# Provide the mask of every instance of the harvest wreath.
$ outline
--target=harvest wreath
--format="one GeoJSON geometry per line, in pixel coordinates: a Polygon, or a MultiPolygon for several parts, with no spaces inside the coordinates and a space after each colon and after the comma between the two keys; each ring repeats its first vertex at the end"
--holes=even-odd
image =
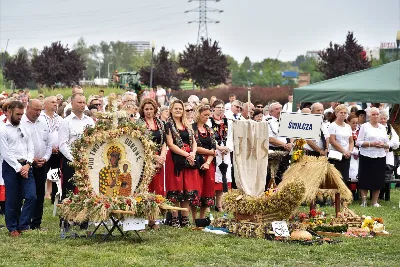
{"type": "Polygon", "coordinates": [[[154,219],[160,215],[160,208],[168,207],[170,203],[162,196],[149,193],[148,186],[152,180],[155,171],[154,156],[156,144],[152,142],[151,138],[142,125],[130,121],[127,117],[116,112],[106,117],[102,116],[93,128],[89,127],[85,129],[83,135],[73,143],[72,148],[73,161],[72,165],[76,171],[73,179],[79,191],[77,194],[70,194],[68,198],[64,199],[60,208],[60,216],[73,222],[95,221],[93,222],[107,220],[112,212],[118,210],[127,211],[134,217],[154,219]],[[140,155],[143,159],[144,165],[142,170],[138,170],[140,177],[137,187],[131,190],[132,193],[127,196],[114,195],[110,196],[96,192],[89,176],[89,151],[87,150],[95,144],[104,144],[108,142],[112,143],[119,138],[126,136],[133,139],[137,138],[143,144],[143,153],[140,155]]]}

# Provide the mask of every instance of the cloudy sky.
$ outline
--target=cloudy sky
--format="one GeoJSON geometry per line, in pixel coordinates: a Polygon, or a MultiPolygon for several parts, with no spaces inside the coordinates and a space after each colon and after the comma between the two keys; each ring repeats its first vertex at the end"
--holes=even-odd
{"type": "MultiPolygon", "coordinates": [[[[246,55],[256,62],[267,57],[275,58],[280,50],[279,60],[294,60],[297,55],[304,54],[309,50],[319,50],[327,47],[330,41],[340,43],[344,42],[347,31],[353,31],[360,44],[369,47],[378,47],[381,42],[395,42],[396,33],[400,28],[400,0],[308,0],[304,1],[292,0],[281,1],[277,0],[222,0],[218,2],[208,1],[208,6],[223,10],[223,13],[209,13],[209,18],[219,20],[220,24],[208,24],[208,37],[219,41],[224,53],[231,55],[241,62],[246,55]]],[[[197,24],[188,24],[188,21],[197,19],[198,13],[184,13],[184,11],[198,7],[198,2],[194,1],[190,3],[186,0],[120,0],[114,1],[100,0],[0,0],[0,48],[4,49],[9,38],[8,51],[14,53],[22,46],[29,48],[36,47],[40,49],[54,41],[61,41],[72,47],[79,37],[84,37],[88,44],[97,44],[101,41],[113,41],[154,40],[158,49],[163,45],[178,52],[182,51],[187,43],[195,43],[197,39],[197,24]]]]}

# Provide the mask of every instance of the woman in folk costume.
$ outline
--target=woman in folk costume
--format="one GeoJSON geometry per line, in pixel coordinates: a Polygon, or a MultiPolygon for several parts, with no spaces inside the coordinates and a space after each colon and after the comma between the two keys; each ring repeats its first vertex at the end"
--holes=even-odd
{"type": "Polygon", "coordinates": [[[166,138],[164,124],[160,119],[156,118],[156,115],[158,111],[158,106],[154,99],[147,98],[142,101],[139,110],[140,117],[139,122],[145,124],[146,128],[152,136],[154,141],[157,145],[155,156],[156,172],[149,186],[149,192],[164,196],[165,196],[164,183],[164,165],[166,158],[166,138]]]}
{"type": "Polygon", "coordinates": [[[206,124],[208,120],[211,113],[210,106],[201,104],[196,108],[195,118],[195,122],[192,126],[194,131],[194,135],[197,143],[197,153],[203,157],[202,165],[200,167],[200,174],[202,178],[200,181],[202,182],[200,198],[200,218],[205,218],[205,214],[208,207],[214,206],[215,188],[214,190],[215,180],[215,164],[213,160],[216,154],[216,142],[214,136],[214,131],[206,124]]]}
{"type": "MultiPolygon", "coordinates": [[[[349,176],[350,180],[352,180],[357,179],[358,175],[359,162],[358,160],[359,154],[359,150],[357,146],[355,145],[351,154],[350,167],[349,172],[349,176]]],[[[358,124],[358,117],[354,115],[350,115],[347,119],[352,131],[352,136],[355,144],[357,140],[359,131],[358,124]]],[[[353,190],[352,187],[351,190],[353,190]]]]}
{"type": "MultiPolygon", "coordinates": [[[[151,134],[153,142],[157,143],[157,148],[154,156],[156,168],[156,172],[149,186],[149,192],[159,195],[165,196],[165,192],[164,187],[165,184],[164,179],[164,162],[165,164],[167,150],[166,145],[166,137],[164,123],[159,119],[155,117],[158,111],[158,106],[154,99],[149,98],[145,98],[142,102],[139,108],[139,112],[140,116],[139,123],[145,124],[147,131],[151,134]]],[[[149,220],[148,226],[152,229],[158,229],[159,226],[156,224],[154,220],[149,220]]]]}
{"type": "MultiPolygon", "coordinates": [[[[190,206],[198,206],[199,202],[200,180],[198,169],[194,169],[195,163],[195,157],[197,149],[197,144],[194,136],[192,127],[188,122],[185,114],[183,101],[175,100],[170,104],[170,116],[165,126],[166,132],[166,141],[169,148],[166,159],[166,182],[167,198],[177,206],[189,209],[190,206]]],[[[179,224],[177,211],[172,211],[172,227],[189,226],[189,211],[182,211],[182,222],[179,224]]]]}
{"type": "Polygon", "coordinates": [[[231,184],[232,180],[231,173],[231,166],[232,168],[230,153],[233,149],[232,130],[231,122],[224,116],[224,102],[218,99],[214,102],[212,106],[213,110],[213,116],[208,120],[207,125],[213,129],[215,137],[216,143],[216,152],[215,165],[216,169],[215,176],[215,183],[214,187],[216,196],[215,210],[220,212],[223,211],[222,208],[223,181],[222,178],[223,176],[219,167],[218,166],[223,162],[228,165],[226,173],[227,185],[228,189],[231,189],[231,184]]]}

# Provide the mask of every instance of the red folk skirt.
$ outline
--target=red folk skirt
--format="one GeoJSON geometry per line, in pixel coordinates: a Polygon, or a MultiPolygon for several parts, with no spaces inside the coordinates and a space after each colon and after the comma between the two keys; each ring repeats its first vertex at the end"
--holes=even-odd
{"type": "Polygon", "coordinates": [[[209,166],[209,170],[201,170],[200,172],[202,185],[201,189],[200,198],[200,206],[203,207],[209,207],[214,205],[215,190],[214,185],[215,187],[215,165],[213,161],[209,166]]]}
{"type": "Polygon", "coordinates": [[[165,181],[167,194],[166,198],[173,202],[189,201],[191,206],[199,206],[199,194],[201,190],[201,186],[200,179],[199,170],[186,168],[182,169],[179,175],[175,175],[174,168],[174,163],[172,159],[172,153],[170,149],[166,154],[165,171],[165,181]]]}
{"type": "MultiPolygon", "coordinates": [[[[215,183],[214,190],[217,191],[223,191],[223,183],[215,183]]],[[[231,182],[227,182],[228,190],[232,189],[231,188],[231,182]]]]}
{"type": "Polygon", "coordinates": [[[160,170],[154,175],[152,180],[150,184],[149,185],[149,192],[152,193],[156,193],[154,194],[165,196],[164,183],[164,166],[162,166],[160,170]]]}
{"type": "Polygon", "coordinates": [[[6,195],[5,197],[5,192],[6,190],[5,185],[0,185],[0,202],[5,201],[6,195]]]}

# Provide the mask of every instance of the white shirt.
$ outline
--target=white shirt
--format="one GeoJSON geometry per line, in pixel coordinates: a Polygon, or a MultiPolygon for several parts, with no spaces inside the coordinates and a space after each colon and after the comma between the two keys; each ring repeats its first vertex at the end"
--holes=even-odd
{"type": "Polygon", "coordinates": [[[71,146],[72,142],[79,138],[82,134],[86,126],[88,125],[92,127],[95,125],[93,119],[83,114],[80,120],[72,111],[71,114],[67,117],[61,122],[58,135],[59,143],[59,150],[68,160],[72,161],[73,159],[71,152],[71,146]]]}
{"type": "MultiPolygon", "coordinates": [[[[276,134],[278,134],[279,127],[279,123],[278,119],[272,116],[271,116],[269,120],[268,121],[268,127],[269,135],[270,139],[272,137],[277,139],[282,142],[286,144],[287,143],[287,139],[284,137],[280,137],[276,134]]],[[[274,145],[273,144],[272,146],[271,141],[269,145],[273,147],[279,147],[274,145]]]]}
{"type": "MultiPolygon", "coordinates": [[[[329,138],[328,126],[327,123],[323,122],[321,126],[321,129],[324,135],[325,140],[326,139],[329,138]]],[[[320,149],[324,149],[322,140],[322,136],[317,140],[313,140],[320,149]]],[[[307,150],[314,151],[308,144],[305,144],[304,148],[307,150]]],[[[328,143],[327,141],[326,143],[328,143]]]]}
{"type": "Polygon", "coordinates": [[[387,135],[385,126],[378,124],[377,128],[373,127],[369,122],[362,124],[358,136],[356,143],[360,148],[360,154],[367,157],[374,158],[382,157],[386,157],[386,153],[384,148],[370,147],[362,147],[363,142],[383,142],[384,144],[388,144],[389,140],[387,135]]]}
{"type": "Polygon", "coordinates": [[[293,102],[289,102],[287,103],[283,106],[282,111],[287,112],[292,112],[293,104],[293,102]]]}
{"type": "MultiPolygon", "coordinates": [[[[343,127],[336,124],[336,122],[332,122],[329,126],[328,131],[330,136],[331,135],[335,135],[335,139],[344,150],[347,151],[349,150],[349,139],[352,135],[352,131],[350,126],[346,123],[345,122],[343,127]]],[[[330,143],[329,145],[329,149],[332,150],[336,150],[330,143]]]]}
{"type": "Polygon", "coordinates": [[[22,125],[14,126],[8,120],[5,124],[0,127],[0,150],[3,160],[7,162],[17,173],[20,172],[22,165],[18,161],[19,159],[26,160],[33,163],[34,155],[34,148],[33,143],[31,137],[27,131],[22,125]]]}
{"type": "Polygon", "coordinates": [[[58,146],[58,133],[60,125],[63,119],[62,118],[62,117],[55,113],[52,118],[47,115],[43,110],[39,118],[41,118],[47,125],[49,129],[49,135],[52,147],[57,148],[58,146]]]}
{"type": "Polygon", "coordinates": [[[51,142],[49,134],[49,129],[46,123],[43,118],[39,117],[35,122],[31,122],[25,114],[23,114],[20,125],[24,127],[31,136],[34,148],[34,157],[39,159],[44,158],[47,162],[51,155],[52,151],[51,142]]]}
{"type": "Polygon", "coordinates": [[[161,88],[159,88],[156,93],[156,95],[158,102],[163,102],[163,101],[165,102],[166,97],[166,93],[165,89],[161,88]]]}

